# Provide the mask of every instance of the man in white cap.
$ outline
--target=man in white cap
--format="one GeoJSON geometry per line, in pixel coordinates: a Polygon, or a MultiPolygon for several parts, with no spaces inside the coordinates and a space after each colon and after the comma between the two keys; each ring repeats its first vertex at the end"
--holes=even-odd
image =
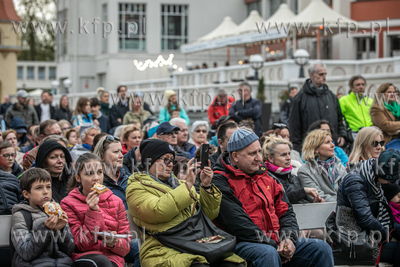
{"type": "Polygon", "coordinates": [[[19,117],[23,120],[27,127],[28,128],[32,125],[37,125],[39,124],[39,120],[36,112],[34,108],[31,106],[27,104],[28,100],[28,93],[24,90],[19,90],[16,95],[18,102],[8,109],[6,115],[5,120],[9,127],[11,123],[11,122],[14,117],[19,117]]]}
{"type": "Polygon", "coordinates": [[[332,250],[330,246],[321,240],[308,239],[308,242],[298,240],[299,229],[295,214],[283,188],[279,181],[268,175],[268,171],[262,164],[260,143],[257,135],[243,129],[238,129],[232,135],[228,143],[228,152],[221,155],[213,169],[214,175],[212,182],[221,191],[223,196],[220,206],[220,211],[216,221],[226,232],[236,236],[237,242],[235,253],[247,261],[251,262],[253,267],[280,266],[317,266],[330,267],[334,266],[332,250]]]}

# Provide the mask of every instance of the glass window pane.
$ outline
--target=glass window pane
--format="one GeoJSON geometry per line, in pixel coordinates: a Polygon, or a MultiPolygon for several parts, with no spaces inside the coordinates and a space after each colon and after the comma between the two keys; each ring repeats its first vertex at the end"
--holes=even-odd
{"type": "Polygon", "coordinates": [[[27,79],[34,79],[34,67],[32,66],[28,66],[27,69],[27,79]]]}
{"type": "Polygon", "coordinates": [[[38,79],[40,80],[44,80],[45,78],[45,67],[39,67],[38,70],[38,79]]]}
{"type": "Polygon", "coordinates": [[[23,66],[18,66],[17,73],[18,79],[21,80],[23,79],[23,66]]]}
{"type": "Polygon", "coordinates": [[[146,26],[142,24],[145,17],[146,4],[128,4],[127,3],[128,7],[125,12],[119,12],[119,50],[144,50],[145,48],[144,44],[146,39],[146,34],[143,34],[144,30],[141,28],[146,26]]]}
{"type": "Polygon", "coordinates": [[[50,67],[49,70],[49,79],[51,80],[56,79],[56,67],[50,67]]]}

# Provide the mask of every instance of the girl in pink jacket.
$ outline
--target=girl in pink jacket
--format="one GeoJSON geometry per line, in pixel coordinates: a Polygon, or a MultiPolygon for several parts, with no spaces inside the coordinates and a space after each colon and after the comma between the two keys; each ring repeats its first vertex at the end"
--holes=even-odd
{"type": "Polygon", "coordinates": [[[76,267],[83,266],[122,267],[125,265],[124,257],[130,250],[130,246],[131,238],[126,235],[130,233],[129,221],[128,222],[124,205],[121,199],[114,195],[110,190],[100,195],[91,189],[95,183],[103,184],[103,167],[100,159],[95,155],[91,153],[87,153],[80,156],[77,161],[75,167],[75,175],[69,182],[68,187],[69,195],[62,200],[61,205],[62,209],[67,213],[71,230],[75,241],[75,250],[71,257],[74,262],[76,267]],[[106,232],[116,234],[125,235],[125,238],[112,238],[105,236],[96,234],[96,232],[106,232]]]}

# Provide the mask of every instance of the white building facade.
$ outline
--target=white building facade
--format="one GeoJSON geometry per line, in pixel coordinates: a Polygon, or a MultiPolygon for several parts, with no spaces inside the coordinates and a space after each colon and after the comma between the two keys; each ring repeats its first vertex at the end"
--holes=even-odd
{"type": "MultiPolygon", "coordinates": [[[[220,66],[225,64],[226,56],[226,50],[201,53],[195,55],[185,56],[179,52],[180,45],[197,39],[214,29],[222,20],[226,16],[231,16],[236,23],[243,21],[247,16],[246,5],[243,0],[195,0],[144,0],[140,1],[134,0],[99,0],[95,1],[85,0],[62,0],[57,2],[58,22],[67,22],[65,32],[57,36],[57,44],[56,59],[58,67],[57,79],[62,86],[64,79],[70,79],[72,83],[69,93],[94,91],[99,85],[113,92],[119,83],[126,81],[169,78],[168,65],[172,59],[172,64],[178,68],[185,69],[185,64],[188,60],[201,67],[205,62],[209,67],[215,62],[220,66]],[[162,57],[166,61],[164,66],[155,68],[146,67],[146,61],[151,63],[162,57]],[[134,60],[145,64],[140,70],[134,65],[134,60]]],[[[231,54],[231,59],[237,62],[242,52],[236,56],[231,54]]],[[[67,89],[61,87],[58,93],[66,93],[67,89]]]]}

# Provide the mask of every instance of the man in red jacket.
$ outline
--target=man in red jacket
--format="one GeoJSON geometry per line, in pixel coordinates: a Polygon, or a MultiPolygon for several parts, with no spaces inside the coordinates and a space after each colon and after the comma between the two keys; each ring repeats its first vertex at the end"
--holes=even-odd
{"type": "Polygon", "coordinates": [[[228,97],[226,92],[225,89],[221,88],[220,90],[219,88],[217,95],[214,100],[212,104],[210,106],[207,111],[210,123],[212,126],[216,127],[218,119],[222,116],[227,115],[229,114],[229,110],[234,100],[232,97],[228,97]]]}
{"type": "Polygon", "coordinates": [[[245,259],[250,266],[256,267],[277,266],[283,265],[293,267],[303,266],[334,267],[332,250],[330,246],[321,240],[310,239],[306,240],[298,240],[299,229],[293,209],[280,182],[268,175],[268,171],[261,163],[261,148],[257,135],[243,129],[238,129],[232,135],[228,143],[228,152],[221,155],[213,169],[214,173],[213,182],[223,194],[219,215],[215,221],[223,230],[237,237],[236,254],[245,259]]]}

